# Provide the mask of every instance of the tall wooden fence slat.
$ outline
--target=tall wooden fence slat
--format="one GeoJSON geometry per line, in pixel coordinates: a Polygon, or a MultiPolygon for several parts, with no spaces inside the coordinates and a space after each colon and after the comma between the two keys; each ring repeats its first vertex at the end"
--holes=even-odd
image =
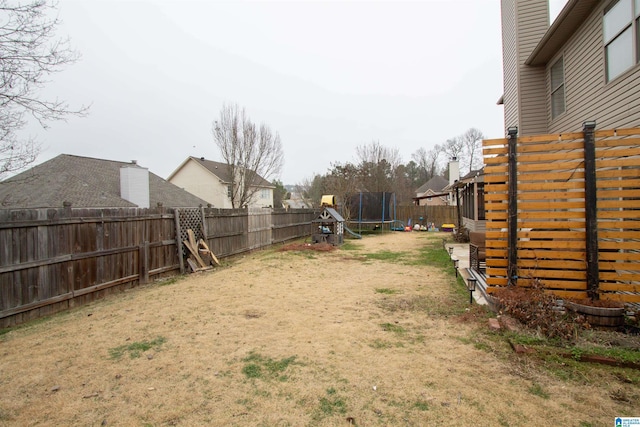
{"type": "Polygon", "coordinates": [[[248,246],[250,250],[270,245],[272,242],[272,231],[271,208],[256,208],[254,209],[250,209],[248,215],[248,246]]]}
{"type": "MultiPolygon", "coordinates": [[[[588,236],[585,215],[588,201],[585,190],[584,133],[532,136],[518,138],[517,153],[517,177],[510,177],[508,171],[508,139],[484,140],[485,168],[485,208],[487,220],[487,281],[490,292],[508,284],[508,186],[511,179],[517,180],[517,285],[526,286],[533,280],[539,280],[545,288],[561,297],[576,298],[587,297],[588,236]]],[[[630,129],[595,131],[596,210],[597,218],[597,293],[600,298],[635,303],[640,303],[640,128],[630,129]]]]}

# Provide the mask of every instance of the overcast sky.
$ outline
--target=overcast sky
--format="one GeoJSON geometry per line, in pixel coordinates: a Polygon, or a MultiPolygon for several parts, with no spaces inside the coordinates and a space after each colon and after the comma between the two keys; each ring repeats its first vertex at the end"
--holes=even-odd
{"type": "Polygon", "coordinates": [[[281,136],[286,160],[280,179],[286,184],[296,184],[316,173],[326,173],[332,162],[356,161],[355,147],[375,141],[399,149],[405,163],[420,146],[428,149],[475,126],[490,138],[503,137],[503,107],[495,105],[502,92],[500,8],[498,0],[426,0],[410,2],[345,2],[139,1],[59,1],[60,36],[68,36],[82,59],[55,76],[44,92],[46,97],[59,96],[75,106],[91,104],[89,116],[52,124],[46,132],[34,126],[28,131],[44,145],[37,164],[62,153],[124,161],[134,160],[165,179],[188,155],[221,161],[210,130],[224,103],[238,103],[256,123],[266,123],[281,136]]]}

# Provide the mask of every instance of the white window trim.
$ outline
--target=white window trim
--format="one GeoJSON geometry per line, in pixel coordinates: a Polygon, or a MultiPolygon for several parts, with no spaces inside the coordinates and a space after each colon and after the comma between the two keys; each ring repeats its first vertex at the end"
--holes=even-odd
{"type": "Polygon", "coordinates": [[[609,40],[604,39],[604,21],[607,14],[620,0],[614,0],[604,10],[602,19],[603,31],[603,38],[605,69],[605,82],[607,83],[611,82],[624,75],[631,69],[640,63],[640,0],[630,0],[632,11],[631,20],[618,31],[618,32],[611,36],[609,40]],[[609,72],[607,48],[625,32],[630,29],[631,33],[632,43],[632,65],[614,76],[609,76],[609,72]]]}

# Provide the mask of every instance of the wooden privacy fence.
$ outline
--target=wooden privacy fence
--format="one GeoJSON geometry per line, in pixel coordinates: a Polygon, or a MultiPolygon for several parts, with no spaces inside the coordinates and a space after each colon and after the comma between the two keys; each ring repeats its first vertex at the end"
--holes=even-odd
{"type": "Polygon", "coordinates": [[[518,137],[516,129],[510,129],[510,138],[484,141],[485,183],[487,281],[489,292],[506,285],[529,286],[532,280],[539,280],[544,288],[563,298],[598,298],[634,303],[640,302],[640,129],[595,130],[595,123],[585,122],[584,132],[564,134],[518,137]]]}
{"type": "Polygon", "coordinates": [[[443,224],[453,223],[457,225],[456,206],[418,206],[413,205],[409,206],[397,206],[397,219],[401,221],[406,225],[411,218],[413,224],[420,223],[420,217],[423,218],[422,223],[424,224],[433,222],[438,228],[443,224]]]}
{"type": "Polygon", "coordinates": [[[66,209],[0,210],[0,327],[6,327],[92,301],[107,294],[125,289],[158,277],[174,275],[185,271],[183,256],[179,256],[184,246],[175,244],[177,235],[179,243],[185,239],[187,229],[192,229],[199,238],[204,238],[214,253],[220,258],[300,237],[311,235],[311,222],[317,212],[308,209],[284,210],[263,209],[259,212],[249,212],[245,209],[227,210],[198,208],[192,209],[66,209]]]}

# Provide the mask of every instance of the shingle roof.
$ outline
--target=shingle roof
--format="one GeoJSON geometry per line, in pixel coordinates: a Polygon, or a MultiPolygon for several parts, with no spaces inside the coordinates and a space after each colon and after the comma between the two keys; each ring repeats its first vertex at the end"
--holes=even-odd
{"type": "Polygon", "coordinates": [[[479,177],[484,175],[484,168],[480,168],[480,169],[473,170],[471,171],[467,174],[460,178],[460,181],[467,180],[472,178],[479,177]]]}
{"type": "Polygon", "coordinates": [[[439,193],[449,184],[448,180],[441,176],[434,176],[428,181],[416,190],[416,194],[423,194],[430,190],[431,190],[435,193],[439,193]]]}
{"type": "MultiPolygon", "coordinates": [[[[0,208],[37,208],[62,207],[65,201],[72,203],[72,207],[106,208],[111,207],[136,207],[136,205],[120,197],[120,168],[124,166],[137,166],[132,163],[107,160],[62,154],[0,183],[0,208]]],[[[205,201],[150,172],[149,173],[150,206],[154,207],[161,203],[166,207],[194,207],[207,204],[205,201]]]]}
{"type": "MultiPolygon", "coordinates": [[[[232,182],[231,175],[230,176],[228,165],[224,163],[208,160],[202,157],[198,158],[191,155],[189,158],[199,163],[225,183],[227,184],[232,182]]],[[[252,185],[259,187],[263,187],[276,188],[273,184],[266,180],[262,177],[256,174],[256,182],[252,185]]]]}

